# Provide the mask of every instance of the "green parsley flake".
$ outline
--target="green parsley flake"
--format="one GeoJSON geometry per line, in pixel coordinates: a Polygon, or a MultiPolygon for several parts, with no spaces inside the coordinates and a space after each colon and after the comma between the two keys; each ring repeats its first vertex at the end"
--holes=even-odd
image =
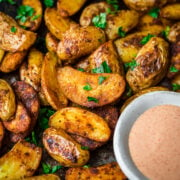
{"type": "Polygon", "coordinates": [[[126,93],[127,97],[133,96],[132,95],[133,91],[132,90],[129,86],[127,86],[126,93]]]}
{"type": "Polygon", "coordinates": [[[53,7],[54,3],[54,0],[44,0],[44,3],[46,7],[53,7]]]}
{"type": "Polygon", "coordinates": [[[2,2],[6,2],[12,5],[16,4],[17,3],[13,0],[0,0],[0,4],[2,2]]]}
{"type": "Polygon", "coordinates": [[[153,37],[155,36],[151,34],[149,34],[143,38],[142,39],[140,42],[143,46],[144,45],[153,37]]]}
{"type": "Polygon", "coordinates": [[[31,21],[33,21],[41,17],[41,15],[34,15],[31,19],[31,21]]]}
{"type": "Polygon", "coordinates": [[[81,146],[81,149],[84,150],[89,150],[89,147],[85,146],[81,146]]]}
{"type": "Polygon", "coordinates": [[[105,28],[107,24],[106,20],[107,14],[105,13],[100,13],[100,15],[98,15],[94,17],[93,17],[92,21],[94,25],[95,26],[100,28],[105,29],[105,28]]]}
{"type": "Polygon", "coordinates": [[[103,83],[107,78],[108,77],[103,76],[99,76],[98,79],[98,83],[99,85],[103,83]]]}
{"type": "Polygon", "coordinates": [[[159,8],[154,8],[150,10],[148,14],[149,15],[154,18],[158,18],[160,10],[159,8]]]}
{"type": "Polygon", "coordinates": [[[90,165],[84,165],[83,168],[90,168],[90,165]]]}
{"type": "Polygon", "coordinates": [[[87,98],[88,102],[92,101],[96,103],[100,102],[99,101],[99,100],[93,97],[88,96],[87,98]]]}
{"type": "Polygon", "coordinates": [[[119,4],[118,0],[107,0],[105,1],[113,7],[113,11],[111,8],[107,8],[106,12],[109,14],[113,14],[117,13],[117,12],[119,9],[119,4]]]}
{"type": "Polygon", "coordinates": [[[86,71],[82,68],[78,68],[77,70],[83,72],[84,72],[86,71]]]}
{"type": "Polygon", "coordinates": [[[174,84],[176,83],[172,84],[172,89],[173,91],[177,91],[180,90],[180,85],[178,84],[174,84]]]}
{"type": "Polygon", "coordinates": [[[176,68],[177,67],[171,66],[169,71],[171,72],[175,72],[175,73],[180,71],[176,68]]]}
{"type": "Polygon", "coordinates": [[[32,143],[36,145],[38,145],[36,135],[34,131],[32,131],[31,136],[24,139],[27,140],[25,141],[32,143]]]}
{"type": "Polygon", "coordinates": [[[124,31],[123,31],[122,27],[119,27],[118,30],[118,35],[121,37],[125,37],[126,36],[126,32],[124,31]]]}
{"type": "Polygon", "coordinates": [[[16,27],[12,26],[11,28],[11,32],[16,33],[17,29],[16,27]]]}
{"type": "Polygon", "coordinates": [[[51,165],[46,163],[42,163],[42,169],[44,174],[55,173],[56,172],[64,166],[59,165],[53,166],[51,166],[51,165]]]}
{"type": "Polygon", "coordinates": [[[125,69],[131,68],[129,69],[133,70],[135,70],[133,69],[139,65],[136,61],[137,60],[133,60],[130,62],[125,63],[125,69]]]}
{"type": "Polygon", "coordinates": [[[84,86],[83,89],[87,91],[93,90],[92,89],[91,85],[87,83],[88,84],[84,86]]]}
{"type": "Polygon", "coordinates": [[[168,36],[170,31],[170,26],[166,26],[165,30],[162,31],[162,36],[167,39],[168,36]]]}
{"type": "Polygon", "coordinates": [[[112,72],[106,61],[104,61],[99,67],[92,69],[92,73],[111,73],[112,72]]]}

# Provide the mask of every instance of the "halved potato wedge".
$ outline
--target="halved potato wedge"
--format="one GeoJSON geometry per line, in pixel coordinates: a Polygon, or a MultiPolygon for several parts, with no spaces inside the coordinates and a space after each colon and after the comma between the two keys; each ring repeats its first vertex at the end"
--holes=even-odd
{"type": "Polygon", "coordinates": [[[1,147],[2,141],[4,137],[4,128],[2,122],[0,122],[0,149],[1,147]]]}
{"type": "Polygon", "coordinates": [[[24,180],[60,180],[60,177],[54,174],[44,174],[46,175],[41,175],[35,176],[24,178],[24,180]]]}
{"type": "Polygon", "coordinates": [[[73,102],[83,106],[90,107],[96,107],[101,106],[112,103],[113,102],[117,100],[121,96],[124,91],[125,87],[125,82],[123,77],[118,74],[103,73],[97,74],[93,74],[79,71],[67,66],[68,67],[60,68],[58,70],[58,74],[57,74],[59,86],[62,90],[62,91],[68,99],[69,99],[73,102]],[[102,76],[106,78],[100,85],[99,82],[99,77],[101,77],[102,76]],[[84,86],[88,85],[91,87],[90,90],[86,90],[85,91],[84,86]]]}
{"type": "Polygon", "coordinates": [[[6,179],[11,180],[22,179],[25,177],[31,176],[34,174],[40,163],[42,154],[42,149],[39,147],[37,147],[34,145],[24,141],[21,141],[14,145],[14,146],[10,151],[0,158],[0,179],[6,179]]]}
{"type": "Polygon", "coordinates": [[[58,43],[59,42],[50,32],[46,34],[46,39],[45,37],[46,42],[46,46],[48,50],[48,51],[56,53],[55,52],[57,51],[58,43]]]}

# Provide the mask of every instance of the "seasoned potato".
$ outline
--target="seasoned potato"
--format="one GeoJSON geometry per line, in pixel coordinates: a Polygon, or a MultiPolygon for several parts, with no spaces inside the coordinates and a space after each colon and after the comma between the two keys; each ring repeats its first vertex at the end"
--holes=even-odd
{"type": "Polygon", "coordinates": [[[121,63],[117,53],[113,43],[112,41],[108,41],[100,46],[93,54],[89,56],[88,60],[90,65],[90,69],[94,69],[98,67],[105,61],[109,66],[113,74],[114,73],[120,73],[118,74],[122,75],[124,74],[123,69],[122,61],[121,63]]]}
{"type": "Polygon", "coordinates": [[[1,147],[2,141],[4,137],[4,128],[2,122],[0,122],[0,149],[1,147]]]}
{"type": "Polygon", "coordinates": [[[68,102],[67,98],[66,98],[61,90],[58,85],[57,77],[57,71],[56,73],[58,66],[58,59],[56,55],[52,53],[48,52],[50,53],[47,53],[44,59],[44,60],[41,73],[41,81],[42,89],[49,104],[56,110],[61,108],[67,106],[68,102]]]}
{"type": "Polygon", "coordinates": [[[174,20],[180,20],[180,3],[175,3],[177,4],[170,4],[162,8],[160,12],[161,17],[174,20]]]}
{"type": "Polygon", "coordinates": [[[43,142],[44,146],[48,152],[51,157],[57,161],[62,165],[66,167],[72,167],[81,166],[85,164],[89,159],[89,151],[81,149],[81,145],[80,145],[75,141],[67,134],[62,130],[60,129],[49,128],[45,130],[43,134],[43,142]]]}
{"type": "Polygon", "coordinates": [[[81,15],[80,20],[80,25],[83,26],[87,26],[92,25],[92,21],[93,17],[97,16],[98,15],[102,12],[107,12],[105,11],[109,8],[111,8],[111,6],[105,2],[97,2],[99,3],[95,3],[91,4],[85,8],[84,9],[81,15]]]}
{"type": "Polygon", "coordinates": [[[105,42],[105,36],[104,32],[100,29],[93,26],[81,27],[77,26],[75,27],[76,26],[72,27],[69,30],[65,32],[61,42],[60,42],[58,46],[57,53],[60,59],[65,60],[73,60],[78,58],[89,54],[96,49],[102,44],[105,42]]]}
{"type": "Polygon", "coordinates": [[[137,55],[135,59],[137,66],[133,69],[129,69],[126,75],[127,82],[128,82],[131,88],[134,92],[137,92],[141,90],[155,85],[161,81],[165,74],[166,74],[169,62],[168,55],[168,43],[164,40],[161,38],[156,37],[152,37],[141,49],[137,55]]]}
{"type": "Polygon", "coordinates": [[[16,21],[9,16],[1,12],[0,13],[0,40],[1,38],[0,44],[0,48],[6,51],[10,51],[12,52],[19,51],[23,51],[29,49],[34,43],[36,39],[36,34],[32,32],[24,30],[17,25],[16,21]],[[16,28],[16,32],[11,32],[11,28],[14,27],[16,28]]]}
{"type": "Polygon", "coordinates": [[[22,0],[22,5],[29,6],[33,8],[34,9],[34,13],[33,13],[32,17],[28,17],[25,23],[24,23],[20,21],[19,20],[19,24],[24,26],[28,28],[28,29],[32,31],[36,31],[39,27],[41,23],[42,19],[43,12],[42,5],[40,1],[41,0],[22,0]]]}
{"type": "Polygon", "coordinates": [[[100,73],[102,74],[93,74],[79,71],[67,66],[68,67],[60,68],[58,71],[58,81],[59,85],[63,92],[71,101],[83,106],[90,107],[95,107],[102,106],[108,104],[109,104],[115,101],[121,96],[124,91],[125,87],[125,82],[123,78],[123,77],[118,74],[100,73]],[[107,79],[101,84],[97,83],[100,76],[107,77],[107,79]],[[90,85],[92,89],[88,91],[87,91],[83,89],[85,85],[90,85]]]}
{"type": "Polygon", "coordinates": [[[170,29],[170,31],[167,38],[168,38],[169,41],[173,43],[174,42],[176,42],[180,40],[180,22],[178,22],[174,24],[170,29]]]}
{"type": "Polygon", "coordinates": [[[105,142],[109,140],[111,132],[105,120],[93,113],[86,110],[75,107],[67,107],[69,108],[64,108],[58,111],[52,116],[50,117],[49,124],[50,127],[58,128],[62,129],[68,133],[75,134],[88,138],[95,141],[101,142],[105,142]]]}
{"type": "Polygon", "coordinates": [[[180,92],[180,74],[177,75],[173,78],[171,82],[173,87],[173,90],[177,92],[180,92]],[[176,89],[176,87],[177,87],[177,88],[176,89]]]}
{"type": "Polygon", "coordinates": [[[84,179],[93,180],[125,180],[127,179],[125,175],[123,173],[119,167],[119,165],[115,162],[111,162],[113,163],[110,163],[96,167],[85,168],[81,167],[75,168],[70,168],[70,169],[66,171],[66,174],[65,179],[68,180],[86,180],[84,179]]]}
{"type": "Polygon", "coordinates": [[[39,165],[41,160],[42,152],[41,148],[29,143],[24,141],[21,141],[14,145],[14,146],[11,151],[10,151],[0,158],[0,179],[17,180],[21,179],[25,177],[32,176],[35,172],[39,165]]]}
{"type": "Polygon", "coordinates": [[[139,18],[139,14],[135,11],[131,10],[122,10],[115,14],[111,14],[107,16],[107,25],[105,30],[106,36],[107,34],[108,39],[112,40],[117,38],[119,37],[118,32],[119,28],[123,28],[121,29],[125,32],[127,32],[134,28],[138,23],[139,18]]]}
{"type": "Polygon", "coordinates": [[[5,52],[4,50],[0,49],[0,64],[3,59],[5,52]]]}
{"type": "Polygon", "coordinates": [[[46,36],[46,40],[45,38],[46,42],[46,46],[48,50],[48,51],[56,53],[55,52],[57,51],[58,41],[51,33],[47,33],[46,36]]]}
{"type": "Polygon", "coordinates": [[[135,99],[140,96],[147,93],[157,91],[168,91],[169,89],[165,87],[157,86],[156,87],[152,87],[145,89],[142,90],[132,96],[126,100],[120,110],[121,112],[122,113],[125,108],[135,99]]]}
{"type": "Polygon", "coordinates": [[[21,133],[27,131],[30,125],[31,121],[31,119],[26,109],[23,104],[19,101],[17,103],[17,109],[14,117],[8,121],[3,122],[4,127],[11,132],[17,133],[21,133]]]}
{"type": "Polygon", "coordinates": [[[54,174],[44,174],[46,175],[42,175],[30,177],[24,178],[24,180],[60,180],[60,177],[54,174]]]}
{"type": "Polygon", "coordinates": [[[61,40],[63,35],[63,33],[64,33],[70,28],[70,24],[73,23],[67,18],[63,18],[58,12],[55,8],[46,8],[44,16],[45,22],[46,25],[49,30],[52,34],[53,35],[58,39],[61,40]]]}
{"type": "Polygon", "coordinates": [[[57,8],[61,16],[71,16],[75,14],[84,4],[87,1],[85,0],[71,0],[70,2],[66,0],[58,0],[57,4],[57,8]]]}
{"type": "Polygon", "coordinates": [[[7,82],[2,79],[0,79],[0,118],[2,121],[6,121],[10,119],[14,114],[16,110],[16,106],[15,97],[14,93],[11,87],[7,82]]]}
{"type": "Polygon", "coordinates": [[[27,53],[27,51],[22,51],[20,52],[15,52],[13,53],[9,52],[6,54],[5,55],[0,65],[0,71],[7,73],[11,72],[17,69],[20,65],[24,59],[27,53]]]}

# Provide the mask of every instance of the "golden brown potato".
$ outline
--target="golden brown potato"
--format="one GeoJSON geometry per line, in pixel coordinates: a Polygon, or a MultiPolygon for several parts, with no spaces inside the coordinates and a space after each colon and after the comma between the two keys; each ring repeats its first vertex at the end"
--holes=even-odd
{"type": "Polygon", "coordinates": [[[34,10],[34,12],[32,16],[27,18],[26,22],[24,23],[19,20],[19,24],[24,26],[28,28],[28,29],[32,31],[36,31],[39,27],[41,23],[42,19],[43,12],[42,5],[40,0],[22,0],[22,5],[27,6],[29,6],[33,8],[34,10]]]}
{"type": "Polygon", "coordinates": [[[57,76],[57,71],[56,73],[58,66],[58,59],[56,55],[52,53],[48,52],[50,53],[47,53],[44,59],[44,60],[41,73],[41,81],[42,89],[48,102],[53,108],[57,110],[63,107],[67,106],[68,102],[67,98],[66,98],[61,90],[58,85],[57,76]]]}
{"type": "Polygon", "coordinates": [[[19,101],[17,103],[17,107],[16,112],[14,117],[8,121],[4,121],[3,124],[5,128],[11,132],[16,133],[21,133],[27,131],[29,129],[31,121],[31,119],[26,109],[23,104],[19,101]]]}
{"type": "Polygon", "coordinates": [[[132,96],[126,100],[120,110],[121,114],[127,106],[135,99],[140,96],[147,93],[157,91],[168,91],[169,89],[165,87],[157,86],[156,87],[152,87],[145,89],[142,90],[132,96]]]}
{"type": "Polygon", "coordinates": [[[91,71],[88,58],[84,59],[83,57],[82,60],[80,60],[76,65],[75,63],[75,68],[79,70],[85,71],[86,72],[90,72],[91,71]]]}
{"type": "Polygon", "coordinates": [[[35,172],[39,165],[41,160],[42,152],[41,148],[29,143],[24,141],[21,141],[14,145],[14,146],[10,151],[0,158],[0,179],[6,179],[10,180],[23,179],[21,178],[32,176],[35,172]]]}
{"type": "Polygon", "coordinates": [[[23,51],[29,49],[34,43],[36,39],[36,34],[32,32],[24,30],[17,25],[16,21],[9,16],[1,12],[0,13],[0,23],[1,21],[0,28],[0,40],[1,38],[0,44],[0,48],[6,51],[10,51],[12,52],[19,51],[23,51]],[[11,29],[13,26],[16,30],[16,32],[12,32],[11,29]]]}
{"type": "Polygon", "coordinates": [[[60,68],[58,71],[58,81],[59,85],[62,90],[62,91],[67,97],[69,99],[73,102],[83,106],[90,107],[96,107],[101,106],[112,103],[113,102],[117,100],[121,96],[124,91],[125,87],[125,82],[123,77],[118,74],[111,74],[107,73],[93,74],[79,71],[67,66],[68,67],[60,68]],[[99,80],[98,80],[101,75],[107,79],[100,84],[99,85],[99,80]],[[84,86],[88,86],[87,85],[91,87],[89,91],[88,90],[84,90],[84,86]]]}
{"type": "Polygon", "coordinates": [[[75,134],[88,138],[95,141],[101,142],[105,142],[109,140],[111,132],[105,120],[103,119],[99,116],[93,113],[86,110],[75,107],[67,107],[69,108],[64,108],[58,111],[52,116],[50,117],[49,124],[50,127],[58,128],[62,129],[68,133],[75,134]]]}
{"type": "Polygon", "coordinates": [[[60,129],[49,128],[45,130],[43,134],[43,143],[45,148],[48,152],[51,157],[57,161],[62,165],[66,167],[72,167],[81,166],[85,164],[89,159],[89,151],[81,149],[81,145],[80,145],[75,141],[67,134],[62,130],[60,129]]]}
{"type": "Polygon", "coordinates": [[[171,81],[173,89],[173,91],[180,92],[180,74],[179,74],[175,76],[171,81]]]}
{"type": "Polygon", "coordinates": [[[46,25],[49,30],[52,34],[53,35],[58,39],[60,40],[62,39],[63,33],[64,33],[70,28],[70,24],[73,22],[68,18],[63,18],[58,12],[55,8],[46,8],[44,16],[45,22],[46,25]]]}
{"type": "Polygon", "coordinates": [[[47,33],[46,36],[45,41],[46,39],[46,46],[48,50],[48,51],[56,53],[55,52],[57,51],[58,43],[59,42],[51,33],[47,33]]]}
{"type": "Polygon", "coordinates": [[[168,38],[169,41],[173,43],[179,41],[180,39],[180,22],[175,23],[172,27],[171,27],[167,38],[168,38]]]}
{"type": "Polygon", "coordinates": [[[73,60],[78,58],[89,54],[95,50],[102,44],[105,42],[105,35],[103,31],[103,30],[100,29],[93,26],[81,27],[77,26],[75,27],[76,26],[72,27],[67,31],[65,32],[61,42],[60,42],[58,46],[57,53],[60,59],[65,60],[73,60]]]}
{"type": "Polygon", "coordinates": [[[14,93],[11,87],[5,80],[1,79],[0,80],[0,118],[2,121],[6,121],[10,119],[14,114],[16,110],[15,94],[14,93]]]}
{"type": "Polygon", "coordinates": [[[2,122],[0,120],[0,149],[1,147],[2,141],[4,137],[4,128],[2,122]]]}
{"type": "Polygon", "coordinates": [[[19,52],[10,53],[12,52],[10,52],[6,53],[0,65],[0,71],[7,73],[11,72],[17,69],[20,65],[24,59],[27,53],[27,51],[23,51],[19,52]]]}
{"type": "Polygon", "coordinates": [[[80,25],[83,26],[87,26],[92,25],[92,21],[93,17],[94,17],[98,15],[103,12],[107,12],[105,11],[109,8],[111,8],[111,6],[105,2],[97,2],[99,3],[94,3],[89,5],[85,7],[80,17],[80,25]]]}
{"type": "Polygon", "coordinates": [[[4,50],[0,49],[0,64],[2,62],[5,52],[4,50]]]}
{"type": "Polygon", "coordinates": [[[100,46],[97,50],[88,57],[89,65],[90,63],[90,68],[91,70],[101,66],[100,65],[104,62],[105,60],[107,64],[108,64],[113,74],[114,73],[120,73],[118,74],[122,75],[124,74],[123,65],[119,58],[116,50],[112,41],[108,41],[100,46]]]}
{"type": "Polygon", "coordinates": [[[118,32],[120,27],[125,32],[127,32],[134,28],[138,23],[139,18],[139,14],[136,11],[132,10],[122,10],[115,14],[111,14],[107,16],[107,25],[105,30],[106,36],[107,34],[108,39],[112,40],[118,38],[119,36],[118,32]]]}
{"type": "Polygon", "coordinates": [[[161,17],[173,20],[180,20],[180,3],[175,3],[177,4],[170,4],[162,8],[160,12],[161,17]]]}
{"type": "Polygon", "coordinates": [[[60,177],[54,174],[43,174],[45,175],[41,175],[30,177],[24,178],[24,180],[60,180],[60,177]]]}
{"type": "Polygon", "coordinates": [[[119,165],[115,162],[111,162],[113,163],[110,163],[96,167],[85,168],[81,167],[77,168],[70,168],[70,169],[66,171],[66,174],[65,179],[68,180],[86,180],[84,179],[93,180],[125,180],[127,179],[125,175],[123,173],[119,167],[119,165]]]}
{"type": "Polygon", "coordinates": [[[155,7],[159,6],[160,7],[167,3],[167,0],[124,0],[125,4],[130,8],[138,11],[146,11],[154,7],[155,7]]]}
{"type": "Polygon", "coordinates": [[[79,9],[83,6],[86,1],[87,0],[71,0],[70,2],[66,0],[58,0],[57,4],[57,8],[61,16],[67,17],[65,16],[70,16],[74,15],[78,10],[79,12],[79,9]]]}

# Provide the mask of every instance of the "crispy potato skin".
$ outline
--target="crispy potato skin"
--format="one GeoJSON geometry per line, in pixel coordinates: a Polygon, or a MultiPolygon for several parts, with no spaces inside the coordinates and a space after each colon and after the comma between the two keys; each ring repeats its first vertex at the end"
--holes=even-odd
{"type": "Polygon", "coordinates": [[[36,39],[36,34],[32,32],[24,30],[17,25],[16,21],[9,16],[1,12],[0,13],[0,40],[1,38],[0,44],[0,48],[6,51],[16,52],[17,51],[23,51],[29,49],[34,43],[36,39]],[[16,32],[15,33],[11,32],[11,28],[14,27],[16,28],[16,32]]]}
{"type": "Polygon", "coordinates": [[[64,33],[62,40],[59,44],[58,46],[57,53],[60,59],[63,60],[73,60],[78,58],[89,54],[99,47],[99,46],[105,42],[105,36],[104,32],[100,29],[93,26],[82,27],[76,26],[74,26],[72,27],[64,33]]]}
{"type": "Polygon", "coordinates": [[[75,141],[67,134],[61,129],[49,128],[45,130],[43,134],[43,142],[44,146],[48,152],[50,156],[61,164],[66,167],[72,167],[81,166],[85,164],[89,159],[89,151],[81,149],[81,145],[80,145],[75,141]]]}
{"type": "Polygon", "coordinates": [[[58,128],[62,129],[68,133],[79,135],[90,139],[96,141],[101,142],[105,142],[109,140],[111,132],[106,121],[99,116],[89,111],[75,107],[67,107],[69,108],[64,108],[58,111],[52,116],[50,117],[49,124],[50,127],[58,128]]]}
{"type": "Polygon", "coordinates": [[[95,107],[102,106],[108,104],[109,104],[115,101],[121,96],[124,91],[125,87],[125,82],[123,77],[118,74],[100,73],[102,74],[93,74],[79,71],[67,66],[67,67],[62,68],[58,69],[58,73],[57,75],[59,86],[68,99],[69,99],[73,102],[83,106],[90,107],[95,107]],[[100,86],[98,83],[98,78],[99,76],[103,76],[108,77],[100,86]],[[86,91],[82,88],[89,83],[93,89],[89,91],[86,91]],[[88,101],[87,97],[93,97],[97,99],[98,103],[92,101],[88,101]]]}
{"type": "Polygon", "coordinates": [[[46,39],[45,37],[46,44],[46,48],[47,46],[48,51],[56,53],[55,52],[57,51],[58,43],[59,42],[50,32],[46,34],[46,39]]]}
{"type": "Polygon", "coordinates": [[[2,122],[0,122],[0,149],[1,147],[2,141],[4,137],[4,128],[2,122]]]}
{"type": "Polygon", "coordinates": [[[60,177],[54,174],[47,174],[43,175],[35,176],[24,178],[24,180],[60,180],[60,177]]]}
{"type": "Polygon", "coordinates": [[[126,177],[121,170],[116,162],[111,162],[113,163],[109,163],[98,167],[82,168],[84,167],[74,168],[70,168],[70,169],[66,171],[66,174],[65,179],[68,180],[86,180],[84,179],[93,180],[124,180],[128,179],[126,177]]]}
{"type": "Polygon", "coordinates": [[[19,24],[25,26],[30,30],[33,31],[36,31],[39,27],[41,23],[42,19],[43,12],[42,5],[40,1],[41,0],[22,0],[22,5],[27,5],[33,8],[34,9],[34,13],[32,17],[29,17],[25,23],[21,23],[23,22],[19,21],[19,24]],[[32,18],[36,16],[40,16],[37,19],[33,20],[34,19],[32,18]]]}
{"type": "Polygon", "coordinates": [[[87,0],[71,0],[71,3],[70,3],[66,0],[58,0],[57,4],[57,8],[61,16],[65,17],[74,15],[78,10],[79,12],[79,9],[83,6],[86,1],[87,0]]]}
{"type": "Polygon", "coordinates": [[[142,47],[135,59],[137,63],[137,65],[133,70],[129,69],[126,75],[126,79],[129,84],[131,88],[134,92],[137,92],[141,90],[155,85],[160,82],[165,75],[166,74],[169,63],[168,54],[169,47],[167,42],[161,38],[156,37],[152,37],[149,42],[142,47]]]}
{"type": "Polygon", "coordinates": [[[121,26],[123,31],[127,32],[134,28],[138,23],[139,18],[139,14],[136,11],[132,10],[122,10],[118,12],[115,15],[111,14],[107,16],[107,25],[105,29],[105,32],[109,40],[113,40],[119,37],[118,32],[118,30],[121,26]]]}
{"type": "Polygon", "coordinates": [[[0,71],[5,72],[3,73],[8,73],[13,71],[17,69],[20,65],[24,59],[27,53],[27,51],[21,51],[12,53],[10,52],[6,53],[0,65],[0,71]]]}
{"type": "Polygon", "coordinates": [[[167,37],[170,42],[174,43],[178,41],[180,41],[180,22],[175,23],[170,29],[170,33],[169,31],[168,37],[167,37]]]}
{"type": "Polygon", "coordinates": [[[1,96],[0,101],[0,118],[2,121],[6,121],[10,119],[14,114],[16,110],[16,108],[15,95],[11,87],[5,80],[1,79],[0,80],[0,98],[1,96]]]}
{"type": "Polygon", "coordinates": [[[170,4],[162,8],[160,12],[161,17],[162,17],[173,20],[180,20],[180,3],[176,3],[174,4],[170,4]]]}
{"type": "Polygon", "coordinates": [[[52,34],[53,35],[58,39],[61,40],[63,36],[63,32],[64,33],[70,28],[70,24],[73,22],[68,18],[63,18],[58,12],[55,8],[46,8],[44,16],[45,22],[46,25],[49,30],[52,34]]]}
{"type": "Polygon", "coordinates": [[[0,49],[0,64],[2,62],[5,52],[4,50],[0,49]]]}
{"type": "Polygon", "coordinates": [[[48,102],[53,108],[57,110],[67,106],[68,102],[67,98],[65,96],[61,90],[58,85],[57,76],[57,72],[56,72],[59,65],[58,64],[58,59],[56,55],[52,53],[48,52],[50,53],[47,53],[44,59],[44,60],[41,73],[41,82],[42,90],[48,102]]]}
{"type": "Polygon", "coordinates": [[[40,163],[42,154],[42,151],[40,147],[34,147],[36,146],[24,141],[21,141],[14,145],[14,146],[10,151],[0,158],[0,179],[16,180],[21,179],[25,177],[32,176],[38,167],[40,163]]]}

